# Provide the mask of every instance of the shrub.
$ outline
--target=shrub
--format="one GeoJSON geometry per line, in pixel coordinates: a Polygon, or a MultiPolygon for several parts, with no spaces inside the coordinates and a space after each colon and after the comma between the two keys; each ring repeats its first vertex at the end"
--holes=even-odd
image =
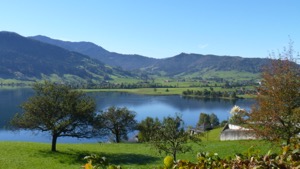
{"type": "Polygon", "coordinates": [[[172,161],[174,160],[173,157],[169,156],[166,156],[164,159],[164,164],[165,168],[170,169],[172,167],[174,162],[172,161]]]}
{"type": "MultiPolygon", "coordinates": [[[[221,159],[217,153],[203,152],[197,154],[197,162],[193,162],[186,160],[179,160],[175,162],[173,160],[175,159],[171,156],[166,156],[164,159],[164,167],[156,167],[159,169],[214,169],[212,168],[225,169],[231,168],[234,169],[248,168],[263,169],[276,168],[287,169],[293,169],[300,168],[300,143],[286,146],[282,146],[282,151],[278,154],[272,154],[270,150],[266,155],[260,155],[260,151],[251,147],[245,153],[239,154],[234,155],[236,156],[221,159]]],[[[82,168],[89,169],[121,169],[121,166],[116,166],[109,164],[106,158],[94,155],[84,157],[88,162],[82,168]]]]}
{"type": "Polygon", "coordinates": [[[238,154],[233,157],[230,157],[226,159],[222,159],[215,153],[206,152],[198,153],[197,158],[197,162],[193,163],[187,160],[179,160],[170,167],[176,169],[204,168],[207,169],[217,168],[221,169],[234,168],[234,169],[245,168],[267,169],[272,168],[300,168],[300,144],[294,144],[296,145],[285,146],[282,148],[282,152],[279,154],[271,154],[271,151],[264,155],[259,155],[260,150],[256,150],[252,147],[248,149],[248,151],[242,154],[238,154]]]}
{"type": "Polygon", "coordinates": [[[109,165],[108,159],[107,161],[106,157],[101,157],[97,155],[93,154],[94,155],[87,156],[83,158],[88,161],[83,167],[85,169],[123,169],[119,166],[117,166],[110,164],[109,165]]]}

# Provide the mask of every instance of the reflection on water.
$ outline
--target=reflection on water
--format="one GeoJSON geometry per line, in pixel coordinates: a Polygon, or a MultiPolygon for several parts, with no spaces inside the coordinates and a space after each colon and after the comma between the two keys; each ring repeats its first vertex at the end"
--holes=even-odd
{"type": "Polygon", "coordinates": [[[184,120],[187,125],[195,126],[198,120],[200,112],[209,113],[215,113],[221,121],[229,119],[229,111],[234,105],[238,105],[243,108],[249,110],[251,106],[254,102],[254,100],[245,99],[243,100],[235,100],[213,99],[198,99],[184,98],[180,96],[172,95],[174,96],[152,96],[136,95],[124,93],[94,93],[93,95],[95,96],[99,110],[105,109],[113,105],[122,107],[125,106],[134,111],[137,112],[137,120],[143,120],[148,116],[153,117],[157,117],[161,119],[166,116],[171,115],[175,115],[175,113],[182,114],[184,120]]]}
{"type": "MultiPolygon", "coordinates": [[[[198,99],[184,98],[180,96],[151,96],[137,95],[125,93],[109,92],[97,92],[88,94],[94,97],[97,103],[97,111],[104,110],[111,106],[126,107],[130,110],[137,112],[137,120],[140,121],[146,118],[147,116],[152,117],[157,117],[160,119],[167,116],[172,116],[177,113],[182,115],[184,121],[186,126],[195,126],[201,112],[208,113],[215,113],[221,121],[229,119],[229,110],[235,105],[237,105],[248,110],[255,100],[244,99],[246,100],[234,100],[212,99],[198,99]]],[[[12,140],[27,141],[50,142],[51,140],[49,135],[40,133],[34,134],[24,131],[15,133],[3,129],[16,112],[20,112],[19,105],[33,95],[33,91],[30,89],[14,89],[8,90],[0,89],[0,126],[3,130],[0,130],[0,140],[12,140]]],[[[59,142],[93,142],[98,141],[95,139],[89,140],[69,138],[60,138],[59,142]]]]}
{"type": "Polygon", "coordinates": [[[12,88],[6,89],[0,88],[0,127],[2,128],[8,125],[9,121],[14,115],[16,112],[20,112],[21,111],[20,107],[21,103],[28,99],[33,94],[33,90],[29,88],[12,88]]]}

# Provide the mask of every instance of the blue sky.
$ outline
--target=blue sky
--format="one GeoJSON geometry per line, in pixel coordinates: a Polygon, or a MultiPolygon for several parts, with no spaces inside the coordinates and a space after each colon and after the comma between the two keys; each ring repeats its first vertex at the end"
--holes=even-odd
{"type": "Polygon", "coordinates": [[[71,41],[90,41],[110,51],[127,54],[139,54],[150,57],[159,58],[171,57],[182,52],[189,53],[209,54],[251,57],[267,57],[271,51],[281,51],[283,47],[288,45],[290,38],[294,43],[294,49],[300,52],[300,0],[197,0],[80,0],[0,0],[0,30],[16,32],[24,36],[44,35],[52,38],[71,41]]]}

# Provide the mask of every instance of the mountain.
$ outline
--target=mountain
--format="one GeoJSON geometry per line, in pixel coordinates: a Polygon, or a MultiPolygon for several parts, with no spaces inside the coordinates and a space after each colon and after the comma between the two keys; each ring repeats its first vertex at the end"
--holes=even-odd
{"type": "Polygon", "coordinates": [[[155,64],[150,68],[152,71],[161,72],[165,72],[169,75],[190,74],[197,72],[210,71],[210,70],[219,71],[234,71],[254,73],[258,73],[261,71],[261,67],[269,62],[269,59],[257,58],[247,58],[228,56],[205,55],[197,54],[191,54],[181,53],[179,55],[161,60],[155,64]]]}
{"type": "Polygon", "coordinates": [[[178,55],[171,57],[163,59],[157,59],[146,57],[139,55],[126,55],[110,52],[106,50],[101,47],[89,42],[70,42],[52,39],[44,36],[35,36],[30,38],[51,44],[56,45],[69,50],[78,52],[99,60],[106,64],[113,66],[118,66],[126,70],[140,70],[145,71],[152,74],[161,74],[169,76],[187,75],[192,74],[197,72],[202,74],[209,71],[223,71],[227,72],[231,71],[240,72],[259,73],[262,66],[269,62],[269,59],[257,58],[244,58],[236,56],[222,56],[212,55],[190,54],[182,53],[178,55]]]}
{"type": "Polygon", "coordinates": [[[38,35],[39,36],[35,36],[29,37],[29,38],[61,47],[71,51],[73,51],[87,55],[104,63],[115,67],[121,67],[125,70],[134,70],[144,68],[152,65],[157,62],[158,59],[157,59],[146,57],[139,55],[131,55],[121,54],[113,52],[110,52],[99,46],[93,43],[89,42],[75,42],[63,41],[49,38],[49,37],[38,35]]]}
{"type": "Polygon", "coordinates": [[[0,78],[27,80],[35,80],[53,76],[61,78],[72,77],[72,79],[91,80],[102,80],[106,77],[115,76],[126,76],[131,74],[118,69],[114,69],[105,65],[101,62],[95,59],[92,59],[88,56],[75,52],[70,51],[60,47],[52,45],[18,35],[18,34],[10,32],[0,32],[0,78]]]}

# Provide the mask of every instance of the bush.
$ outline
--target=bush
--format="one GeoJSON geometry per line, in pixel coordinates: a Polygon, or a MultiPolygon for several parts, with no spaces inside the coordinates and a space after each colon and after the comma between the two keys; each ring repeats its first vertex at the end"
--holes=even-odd
{"type": "Polygon", "coordinates": [[[88,156],[84,157],[84,159],[88,161],[83,167],[85,169],[123,169],[119,166],[116,166],[109,163],[108,161],[105,157],[101,157],[97,155],[93,155],[95,154],[88,156]]]}
{"type": "Polygon", "coordinates": [[[172,167],[174,162],[172,161],[174,160],[173,157],[169,156],[166,156],[164,159],[164,164],[165,168],[170,169],[172,167]]]}
{"type": "MultiPolygon", "coordinates": [[[[251,147],[245,153],[239,154],[234,155],[236,156],[221,159],[217,153],[203,152],[197,154],[197,162],[193,162],[186,160],[180,160],[173,162],[174,158],[170,156],[166,156],[163,161],[165,166],[161,167],[158,167],[158,169],[210,169],[216,168],[221,169],[226,169],[230,168],[235,169],[247,168],[264,169],[274,168],[289,169],[293,169],[300,168],[300,143],[292,145],[282,147],[282,151],[278,154],[272,154],[270,150],[266,155],[260,155],[260,151],[251,147]]],[[[121,169],[121,166],[116,166],[109,164],[106,158],[94,155],[84,157],[88,162],[82,168],[89,169],[121,169]]]]}
{"type": "Polygon", "coordinates": [[[297,145],[284,146],[281,153],[277,155],[278,154],[271,154],[271,151],[264,155],[259,155],[260,150],[256,150],[251,147],[246,153],[236,155],[232,158],[230,157],[226,159],[222,159],[215,153],[204,152],[202,153],[198,153],[197,158],[196,164],[186,160],[179,160],[170,168],[177,169],[203,168],[209,169],[214,168],[226,169],[229,168],[239,169],[240,168],[257,168],[261,169],[276,168],[300,168],[300,144],[295,144],[297,145]]]}

